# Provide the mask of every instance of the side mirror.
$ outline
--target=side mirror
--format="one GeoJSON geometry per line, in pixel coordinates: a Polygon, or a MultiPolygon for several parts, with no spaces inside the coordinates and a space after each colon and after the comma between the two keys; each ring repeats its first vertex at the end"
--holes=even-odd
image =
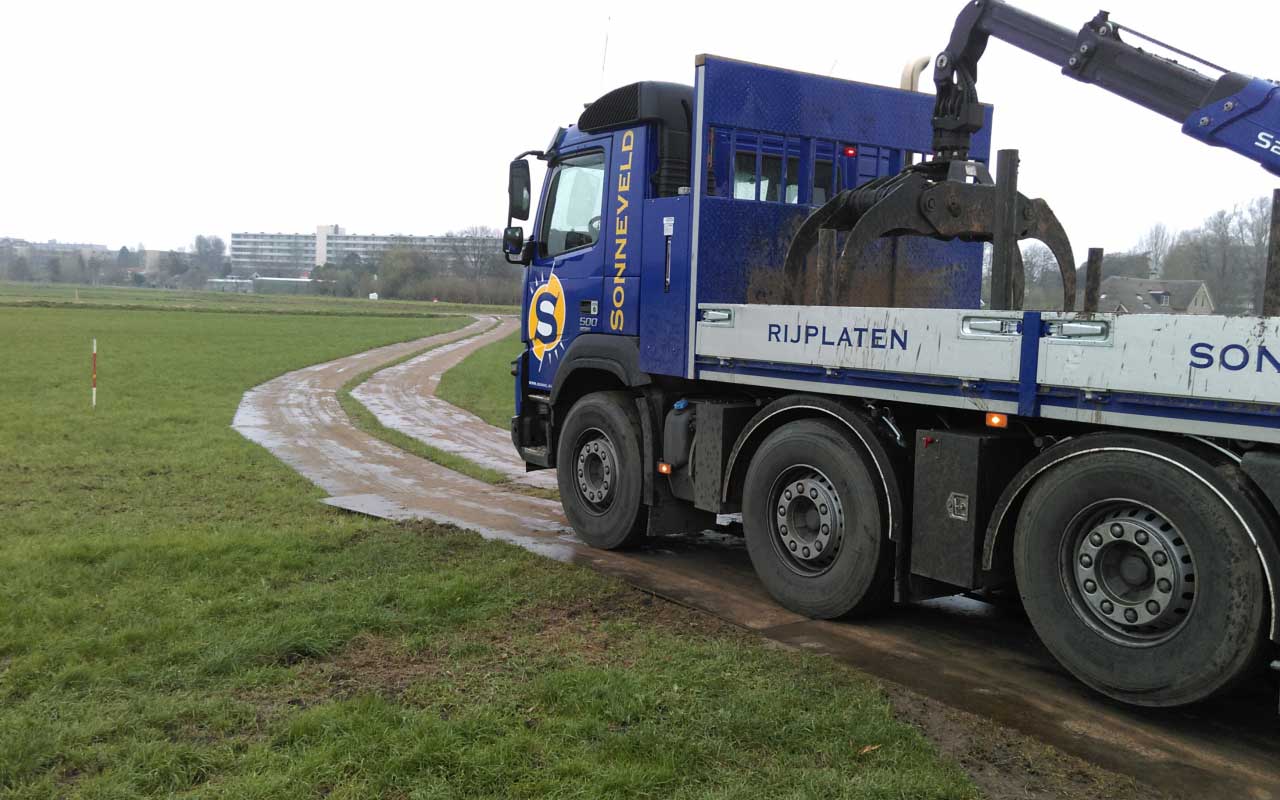
{"type": "Polygon", "coordinates": [[[523,229],[517,225],[505,228],[503,236],[503,252],[508,255],[517,256],[521,255],[524,246],[523,229]]]}
{"type": "Polygon", "coordinates": [[[509,218],[524,220],[529,218],[531,191],[530,169],[528,162],[521,158],[510,162],[508,191],[509,201],[509,218]]]}

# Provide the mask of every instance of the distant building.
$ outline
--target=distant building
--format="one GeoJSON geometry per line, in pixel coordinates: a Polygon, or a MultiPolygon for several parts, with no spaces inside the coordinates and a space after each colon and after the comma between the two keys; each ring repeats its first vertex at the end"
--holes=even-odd
{"type": "MultiPolygon", "coordinates": [[[[297,277],[327,263],[341,266],[354,256],[365,264],[375,263],[385,252],[399,246],[422,251],[442,261],[453,261],[462,245],[474,245],[474,240],[463,237],[435,236],[349,234],[339,225],[323,225],[317,227],[315,234],[253,233],[231,233],[231,252],[232,268],[235,273],[245,275],[260,272],[297,277]]],[[[498,252],[501,242],[495,238],[492,242],[494,252],[498,252]]]]}
{"type": "Polygon", "coordinates": [[[206,282],[206,289],[212,291],[236,293],[251,293],[254,288],[254,281],[251,279],[221,278],[219,279],[208,279],[206,282]]]}
{"type": "Polygon", "coordinates": [[[261,272],[297,276],[310,271],[315,265],[316,237],[310,234],[251,233],[231,233],[230,254],[233,273],[245,275],[261,272]]]}
{"type": "Polygon", "coordinates": [[[1113,276],[1102,281],[1099,296],[1099,310],[1106,312],[1141,314],[1213,314],[1215,307],[1210,292],[1203,280],[1160,280],[1113,276]]]}
{"type": "Polygon", "coordinates": [[[45,260],[49,258],[68,258],[83,257],[86,261],[93,257],[105,257],[114,255],[114,251],[105,245],[85,243],[69,243],[52,240],[40,243],[14,238],[0,238],[0,247],[16,257],[24,257],[30,260],[45,260]]]}

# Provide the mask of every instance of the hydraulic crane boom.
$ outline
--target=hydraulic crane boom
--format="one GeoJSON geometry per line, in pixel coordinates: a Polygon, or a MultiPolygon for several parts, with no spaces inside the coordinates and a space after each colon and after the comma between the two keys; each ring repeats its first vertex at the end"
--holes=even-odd
{"type": "Polygon", "coordinates": [[[991,36],[1060,66],[1066,76],[1101,87],[1136,104],[1182,124],[1185,133],[1208,144],[1226,148],[1261,164],[1272,173],[1280,174],[1280,85],[1219,67],[1110,21],[1108,13],[1102,11],[1076,33],[998,0],[972,0],[958,16],[948,47],[936,57],[934,79],[938,94],[933,123],[935,157],[944,160],[966,160],[972,134],[981,129],[983,119],[976,92],[978,63],[991,36]],[[1123,40],[1121,32],[1144,39],[1224,74],[1214,80],[1183,64],[1144,50],[1123,40]]]}
{"type": "Polygon", "coordinates": [[[1018,240],[1037,239],[1049,247],[1059,265],[1064,287],[1063,309],[1072,311],[1075,301],[1075,262],[1067,236],[1044,200],[1027,198],[1017,191],[1017,152],[1002,153],[999,179],[994,181],[986,165],[969,159],[973,135],[984,126],[984,113],[976,91],[978,63],[992,36],[1062,67],[1067,76],[1096,85],[1183,125],[1183,132],[1209,145],[1227,148],[1280,175],[1280,84],[1227,70],[1113,22],[1104,10],[1076,33],[999,0],[970,0],[958,17],[948,46],[934,61],[937,96],[932,119],[934,159],[906,167],[901,173],[841,192],[809,217],[792,238],[786,260],[787,277],[796,285],[823,233],[844,234],[838,262],[843,273],[861,269],[865,250],[880,237],[905,235],[993,243],[993,308],[1021,308],[1023,289],[1018,240]],[[1171,59],[1145,51],[1121,38],[1123,31],[1223,74],[1215,79],[1171,59]]]}

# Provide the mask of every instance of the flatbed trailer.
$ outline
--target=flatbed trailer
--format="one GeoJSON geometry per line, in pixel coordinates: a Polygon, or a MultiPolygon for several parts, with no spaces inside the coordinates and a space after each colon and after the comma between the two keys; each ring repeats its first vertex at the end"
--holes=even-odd
{"type": "Polygon", "coordinates": [[[1016,158],[1005,154],[994,180],[988,172],[991,107],[971,105],[960,158],[924,182],[928,154],[938,154],[938,111],[933,96],[700,55],[693,87],[641,82],[608,93],[557,133],[547,151],[524,153],[511,164],[510,216],[527,220],[532,206],[527,155],[549,163],[531,236],[509,224],[503,248],[526,268],[524,351],[514,364],[517,409],[511,438],[530,469],[556,468],[565,514],[583,540],[603,549],[634,546],[646,537],[720,527],[743,534],[760,581],[787,608],[818,618],[868,614],[888,602],[1017,590],[1041,639],[1071,672],[1097,690],[1132,704],[1167,706],[1201,701],[1261,671],[1276,654],[1280,563],[1280,317],[1097,313],[1096,279],[1085,292],[1087,312],[1075,312],[1075,260],[1048,205],[1016,193],[1016,158]],[[1015,250],[1018,238],[1044,239],[1060,262],[1065,310],[1022,310],[1015,250]],[[863,223],[904,196],[902,185],[920,193],[881,232],[863,245],[863,223]],[[994,243],[993,308],[982,303],[983,240],[994,243]],[[998,218],[994,236],[970,201],[998,218]]]}

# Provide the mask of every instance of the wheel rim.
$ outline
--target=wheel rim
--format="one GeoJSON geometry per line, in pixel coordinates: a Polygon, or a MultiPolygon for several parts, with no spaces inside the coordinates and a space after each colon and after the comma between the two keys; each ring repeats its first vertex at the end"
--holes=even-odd
{"type": "Polygon", "coordinates": [[[825,573],[834,562],[841,546],[844,532],[844,511],[841,500],[832,483],[819,469],[806,465],[797,465],[783,471],[771,486],[769,509],[771,540],[782,561],[794,572],[809,577],[825,573]]]}
{"type": "Polygon", "coordinates": [[[576,463],[576,488],[579,498],[591,513],[601,516],[611,508],[617,493],[615,479],[618,467],[617,451],[608,435],[600,429],[590,427],[579,436],[574,448],[576,463]]]}
{"type": "Polygon", "coordinates": [[[1166,642],[1183,629],[1195,606],[1196,565],[1190,549],[1180,531],[1155,509],[1132,500],[1112,499],[1094,504],[1076,516],[1069,525],[1059,560],[1064,587],[1078,615],[1091,627],[1109,639],[1130,646],[1151,646],[1166,642]]]}

